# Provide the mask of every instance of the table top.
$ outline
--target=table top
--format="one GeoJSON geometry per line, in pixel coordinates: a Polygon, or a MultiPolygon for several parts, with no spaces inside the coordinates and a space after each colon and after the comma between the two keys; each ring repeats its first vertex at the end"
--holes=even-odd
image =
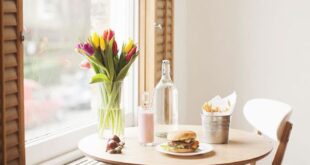
{"type": "MultiPolygon", "coordinates": [[[[234,129],[230,129],[228,144],[212,144],[214,151],[206,154],[189,157],[180,157],[168,155],[156,151],[155,146],[151,147],[146,147],[139,144],[137,136],[138,131],[136,127],[131,127],[125,129],[125,146],[122,154],[110,154],[105,152],[106,146],[106,140],[99,138],[97,134],[90,135],[82,139],[79,143],[79,148],[85,155],[102,162],[113,164],[138,164],[171,165],[175,164],[180,165],[187,165],[189,164],[194,165],[219,164],[223,165],[230,164],[236,165],[249,163],[263,158],[271,152],[273,144],[270,139],[256,134],[234,129]]],[[[202,138],[202,129],[200,125],[181,125],[178,129],[193,130],[198,134],[198,138],[200,142],[205,142],[202,138]]],[[[166,141],[166,139],[159,138],[155,138],[155,141],[159,144],[166,141]]]]}

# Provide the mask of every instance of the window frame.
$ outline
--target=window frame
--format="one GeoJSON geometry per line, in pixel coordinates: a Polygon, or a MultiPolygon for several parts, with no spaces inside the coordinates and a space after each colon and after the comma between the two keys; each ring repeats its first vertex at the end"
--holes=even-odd
{"type": "MultiPolygon", "coordinates": [[[[72,127],[66,128],[66,130],[60,133],[46,137],[39,138],[28,143],[26,143],[26,164],[36,164],[44,162],[53,160],[60,156],[77,150],[77,145],[80,139],[86,136],[96,132],[96,122],[93,122],[78,128],[73,129],[72,127]]],[[[139,40],[138,34],[139,30],[138,25],[139,27],[139,13],[138,8],[139,0],[130,0],[128,3],[128,18],[130,18],[128,21],[130,29],[129,30],[129,35],[132,36],[135,41],[139,40]]],[[[136,61],[129,74],[133,74],[135,77],[129,80],[135,86],[131,89],[132,93],[133,101],[130,105],[132,109],[131,113],[126,113],[125,118],[130,120],[126,124],[126,126],[133,126],[135,123],[135,118],[136,114],[134,112],[135,107],[138,101],[137,97],[138,95],[138,84],[137,86],[138,78],[138,65],[136,61]]],[[[81,156],[80,154],[69,154],[70,159],[73,160],[81,156]]]]}

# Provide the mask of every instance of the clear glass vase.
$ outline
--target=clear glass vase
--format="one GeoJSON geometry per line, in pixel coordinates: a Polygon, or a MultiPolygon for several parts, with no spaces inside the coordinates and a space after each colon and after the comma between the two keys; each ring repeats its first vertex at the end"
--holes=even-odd
{"type": "Polygon", "coordinates": [[[98,122],[97,126],[99,137],[104,138],[109,138],[114,135],[118,135],[121,139],[124,136],[125,120],[123,104],[123,90],[122,92],[123,83],[121,80],[120,82],[104,83],[100,83],[99,86],[99,91],[98,96],[96,102],[94,106],[97,110],[98,114],[98,122]]]}

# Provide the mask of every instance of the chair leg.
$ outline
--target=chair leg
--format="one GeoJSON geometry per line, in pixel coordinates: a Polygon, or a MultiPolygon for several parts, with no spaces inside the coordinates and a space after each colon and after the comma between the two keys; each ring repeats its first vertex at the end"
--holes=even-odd
{"type": "Polygon", "coordinates": [[[284,155],[290,135],[292,128],[292,124],[289,122],[287,122],[283,131],[282,136],[280,142],[280,143],[276,152],[276,154],[272,163],[272,165],[281,165],[284,155]]]}

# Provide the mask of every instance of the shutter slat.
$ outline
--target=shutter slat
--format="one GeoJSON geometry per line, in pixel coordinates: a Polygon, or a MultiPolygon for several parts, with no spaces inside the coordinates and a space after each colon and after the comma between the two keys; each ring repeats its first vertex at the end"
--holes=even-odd
{"type": "Polygon", "coordinates": [[[13,13],[7,13],[9,14],[4,14],[3,22],[4,26],[16,26],[17,24],[16,15],[13,13]]]}
{"type": "Polygon", "coordinates": [[[167,21],[167,25],[170,26],[172,25],[172,18],[170,17],[168,17],[166,23],[167,21]]]}
{"type": "Polygon", "coordinates": [[[169,10],[165,13],[164,9],[158,9],[158,12],[157,10],[156,15],[157,19],[164,19],[168,17],[169,18],[170,17],[171,19],[172,15],[172,11],[169,10]]]}
{"type": "Polygon", "coordinates": [[[5,73],[4,79],[5,81],[16,80],[17,78],[17,71],[16,67],[9,67],[11,68],[7,68],[5,69],[6,75],[5,73]]]}
{"type": "Polygon", "coordinates": [[[9,81],[5,82],[5,93],[8,94],[13,94],[19,92],[16,90],[18,90],[17,86],[17,82],[13,80],[14,81],[9,81]]]}
{"type": "Polygon", "coordinates": [[[163,36],[164,34],[163,30],[156,30],[155,33],[156,36],[163,36]]]}
{"type": "MultiPolygon", "coordinates": [[[[156,23],[159,24],[164,25],[165,21],[163,18],[158,18],[157,20],[156,18],[156,23]]],[[[162,31],[161,29],[160,31],[162,31]]]]}
{"type": "Polygon", "coordinates": [[[171,53],[167,53],[166,55],[166,59],[171,60],[173,59],[173,57],[171,53]]]}
{"type": "Polygon", "coordinates": [[[164,1],[160,1],[158,0],[156,3],[156,9],[159,10],[160,10],[165,8],[165,2],[164,1]]]}
{"type": "MultiPolygon", "coordinates": [[[[156,37],[164,37],[164,31],[162,30],[157,30],[155,31],[156,37]]],[[[165,32],[165,34],[170,35],[168,36],[172,36],[171,29],[171,27],[168,27],[165,32]]]]}
{"type": "Polygon", "coordinates": [[[172,41],[172,35],[167,35],[166,39],[166,43],[171,43],[172,41]]]}
{"type": "Polygon", "coordinates": [[[170,0],[162,1],[164,0],[157,0],[156,7],[158,9],[162,9],[166,8],[170,10],[172,9],[172,1],[170,0]]]}
{"type": "Polygon", "coordinates": [[[164,53],[164,48],[162,46],[158,46],[156,49],[156,54],[163,53],[164,53]]]}
{"type": "Polygon", "coordinates": [[[4,13],[16,13],[17,11],[17,9],[16,2],[11,0],[7,0],[9,1],[4,1],[3,4],[4,13]]]}
{"type": "Polygon", "coordinates": [[[166,46],[167,52],[172,53],[173,49],[172,51],[172,42],[168,42],[167,44],[166,42],[166,46]]]}
{"type": "MultiPolygon", "coordinates": [[[[162,61],[163,60],[164,60],[163,56],[164,58],[164,54],[158,53],[160,54],[156,54],[157,58],[155,58],[155,62],[161,63],[162,61]]],[[[161,66],[157,66],[157,69],[161,70],[161,66]]],[[[161,74],[160,73],[160,75],[161,75],[161,74]]]]}
{"type": "Polygon", "coordinates": [[[167,17],[167,19],[166,20],[161,17],[160,16],[157,20],[156,18],[156,23],[158,24],[162,24],[160,25],[165,26],[165,24],[166,22],[168,26],[166,26],[166,28],[170,27],[172,25],[173,21],[171,17],[167,17]]]}
{"type": "Polygon", "coordinates": [[[16,67],[17,65],[17,63],[16,54],[7,54],[6,53],[5,58],[4,64],[6,68],[11,67],[16,67]]]}
{"type": "Polygon", "coordinates": [[[166,29],[166,33],[169,35],[172,35],[172,26],[168,26],[166,29]]]}
{"type": "Polygon", "coordinates": [[[169,35],[164,36],[166,37],[162,36],[157,37],[156,41],[157,39],[156,43],[160,44],[164,42],[164,37],[165,39],[166,44],[167,42],[171,42],[172,40],[171,36],[172,37],[173,36],[169,35]]]}
{"type": "Polygon", "coordinates": [[[6,108],[10,108],[18,105],[18,99],[16,94],[9,94],[11,95],[7,95],[6,98],[5,106],[6,108]]]}
{"type": "Polygon", "coordinates": [[[8,41],[9,40],[16,40],[17,38],[16,30],[15,27],[5,27],[4,30],[4,37],[3,35],[4,40],[8,41]]]}
{"type": "Polygon", "coordinates": [[[164,18],[164,13],[160,8],[158,12],[156,12],[156,17],[159,18],[164,18]]]}
{"type": "Polygon", "coordinates": [[[18,130],[18,124],[17,120],[12,120],[14,121],[7,122],[6,125],[6,132],[7,136],[11,134],[16,133],[18,130]]]}
{"type": "Polygon", "coordinates": [[[16,146],[18,143],[18,135],[16,134],[12,134],[8,136],[7,137],[7,143],[6,147],[9,148],[16,146]]]}
{"type": "Polygon", "coordinates": [[[7,150],[8,153],[7,154],[7,161],[11,161],[19,157],[19,148],[18,147],[14,147],[7,150]]]}
{"type": "MultiPolygon", "coordinates": [[[[164,38],[164,33],[160,31],[157,32],[156,30],[156,34],[155,32],[157,38],[164,38]]],[[[173,39],[172,38],[171,39],[172,35],[171,33],[166,33],[167,34],[166,37],[169,37],[169,40],[173,39]]]]}
{"type": "Polygon", "coordinates": [[[173,2],[169,0],[166,7],[168,10],[172,10],[173,6],[172,3],[173,2]]]}
{"type": "Polygon", "coordinates": [[[17,53],[17,46],[15,41],[8,41],[4,42],[4,54],[17,53]]]}
{"type": "Polygon", "coordinates": [[[172,17],[172,10],[167,10],[166,13],[166,17],[172,17]]]}
{"type": "Polygon", "coordinates": [[[164,54],[166,50],[168,54],[169,51],[171,54],[172,50],[172,44],[168,42],[168,43],[165,44],[165,48],[164,50],[163,44],[158,44],[156,48],[156,54],[162,53],[163,54],[164,54]]]}
{"type": "Polygon", "coordinates": [[[9,109],[5,112],[7,113],[6,116],[6,122],[10,122],[10,121],[18,119],[18,109],[15,107],[9,109]]]}
{"type": "Polygon", "coordinates": [[[20,165],[19,159],[18,158],[13,160],[12,160],[8,162],[8,165],[20,165]]]}

